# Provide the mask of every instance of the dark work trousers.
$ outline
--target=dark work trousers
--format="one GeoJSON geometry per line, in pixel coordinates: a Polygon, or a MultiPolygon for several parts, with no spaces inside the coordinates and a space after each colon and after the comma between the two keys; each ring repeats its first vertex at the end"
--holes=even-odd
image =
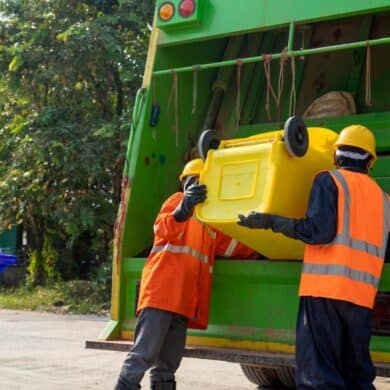
{"type": "Polygon", "coordinates": [[[141,312],[137,322],[134,337],[134,343],[127,356],[124,362],[120,373],[119,380],[122,384],[126,384],[129,388],[133,388],[140,383],[146,371],[152,367],[150,374],[152,382],[167,381],[172,381],[175,377],[175,373],[179,366],[183,356],[187,329],[187,319],[181,315],[161,310],[150,308],[145,308],[141,312]]]}
{"type": "Polygon", "coordinates": [[[310,297],[300,297],[296,334],[296,378],[297,388],[301,390],[311,389],[322,390],[344,389],[353,390],[370,390],[375,389],[372,383],[375,378],[375,370],[369,352],[371,313],[370,309],[339,300],[310,297]]]}

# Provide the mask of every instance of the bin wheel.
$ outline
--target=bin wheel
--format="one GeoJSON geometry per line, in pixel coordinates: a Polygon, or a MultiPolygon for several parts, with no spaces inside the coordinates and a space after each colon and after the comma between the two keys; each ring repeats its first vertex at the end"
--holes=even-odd
{"type": "Polygon", "coordinates": [[[267,387],[280,387],[282,384],[279,379],[278,374],[276,368],[268,367],[262,367],[244,364],[240,364],[242,370],[247,379],[253,383],[260,386],[267,387]]]}
{"type": "Polygon", "coordinates": [[[278,378],[279,378],[284,387],[290,389],[296,389],[295,376],[295,368],[293,367],[285,366],[281,366],[276,369],[278,378]]]}
{"type": "Polygon", "coordinates": [[[305,155],[308,149],[309,143],[309,137],[307,128],[304,122],[301,118],[293,116],[288,119],[285,123],[284,128],[284,139],[287,150],[289,154],[293,157],[301,157],[305,155]]]}
{"type": "Polygon", "coordinates": [[[198,145],[198,152],[200,157],[204,160],[206,159],[208,151],[211,149],[218,149],[219,143],[220,145],[220,140],[218,139],[216,131],[212,129],[207,129],[201,133],[200,138],[199,136],[197,147],[198,145]]]}

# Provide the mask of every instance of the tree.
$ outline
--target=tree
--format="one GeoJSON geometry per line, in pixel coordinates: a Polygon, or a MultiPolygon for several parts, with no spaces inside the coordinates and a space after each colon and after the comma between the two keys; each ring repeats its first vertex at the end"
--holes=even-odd
{"type": "MultiPolygon", "coordinates": [[[[0,230],[14,224],[23,224],[28,240],[28,252],[41,256],[43,249],[47,252],[48,241],[57,251],[66,248],[67,256],[75,257],[74,252],[79,247],[78,259],[66,259],[89,263],[106,261],[112,236],[112,228],[120,195],[120,187],[127,137],[135,94],[142,76],[148,38],[146,24],[151,18],[152,6],[133,0],[111,1],[100,0],[12,1],[7,0],[0,3],[0,10],[6,17],[0,27],[0,230]]],[[[44,263],[36,267],[44,269],[44,263]]]]}

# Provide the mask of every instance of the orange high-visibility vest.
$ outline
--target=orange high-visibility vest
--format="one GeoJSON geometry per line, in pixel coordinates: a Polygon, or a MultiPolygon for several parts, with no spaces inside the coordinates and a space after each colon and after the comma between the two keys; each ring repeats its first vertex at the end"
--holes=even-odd
{"type": "Polygon", "coordinates": [[[338,210],[337,233],[333,241],[325,245],[306,245],[299,294],[301,296],[309,296],[336,299],[350,302],[363,307],[373,308],[375,298],[383,266],[390,224],[390,209],[388,197],[382,190],[375,181],[365,174],[339,169],[330,172],[338,190],[338,210]]]}
{"type": "Polygon", "coordinates": [[[155,236],[152,249],[143,269],[137,310],[138,314],[143,308],[155,308],[180,314],[188,318],[188,327],[205,329],[208,323],[213,270],[215,255],[228,257],[255,258],[254,251],[241,244],[236,244],[234,240],[218,232],[192,217],[183,222],[177,222],[173,216],[173,212],[182,200],[183,193],[175,193],[164,203],[154,225],[154,232],[155,236]]]}

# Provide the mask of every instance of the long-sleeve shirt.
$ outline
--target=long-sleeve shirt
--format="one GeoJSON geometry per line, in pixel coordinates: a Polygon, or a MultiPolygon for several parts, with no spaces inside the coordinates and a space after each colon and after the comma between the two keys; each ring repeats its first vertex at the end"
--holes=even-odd
{"type": "Polygon", "coordinates": [[[321,172],[316,177],[313,183],[310,195],[308,210],[306,214],[305,218],[296,220],[295,229],[295,237],[308,244],[325,244],[331,242],[335,236],[337,231],[338,195],[338,191],[336,185],[328,172],[321,172]]]}

